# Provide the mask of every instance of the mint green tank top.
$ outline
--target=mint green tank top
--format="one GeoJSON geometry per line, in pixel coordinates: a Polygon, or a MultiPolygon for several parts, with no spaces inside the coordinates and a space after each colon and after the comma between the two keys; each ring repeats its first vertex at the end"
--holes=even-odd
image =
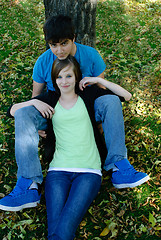
{"type": "Polygon", "coordinates": [[[53,128],[55,135],[56,139],[56,143],[55,152],[52,160],[50,164],[50,168],[80,168],[97,169],[101,170],[101,162],[99,153],[95,141],[93,129],[90,118],[87,111],[86,107],[81,97],[78,97],[77,101],[73,107],[69,109],[65,109],[60,105],[59,100],[55,107],[55,112],[52,118],[53,128]]]}

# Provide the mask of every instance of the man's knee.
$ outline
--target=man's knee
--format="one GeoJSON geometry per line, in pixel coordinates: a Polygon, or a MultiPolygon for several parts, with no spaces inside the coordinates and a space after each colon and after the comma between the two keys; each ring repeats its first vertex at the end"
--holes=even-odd
{"type": "Polygon", "coordinates": [[[122,105],[120,100],[118,96],[114,95],[105,95],[100,97],[95,100],[95,117],[97,122],[101,121],[103,122],[106,115],[107,114],[115,116],[115,114],[120,114],[122,110],[122,105]]]}
{"type": "Polygon", "coordinates": [[[14,115],[15,119],[23,119],[21,118],[25,119],[29,117],[35,116],[35,114],[40,114],[38,110],[33,106],[26,106],[28,107],[24,107],[22,108],[17,110],[14,115]]]}
{"type": "Polygon", "coordinates": [[[96,107],[100,108],[101,106],[104,107],[109,106],[113,106],[117,105],[121,106],[121,102],[118,96],[114,95],[105,95],[103,96],[102,96],[96,99],[95,102],[95,108],[98,108],[96,107]]]}
{"type": "Polygon", "coordinates": [[[102,100],[104,100],[104,104],[109,106],[113,106],[117,105],[121,106],[121,102],[118,96],[114,95],[106,95],[104,99],[102,100]]]}

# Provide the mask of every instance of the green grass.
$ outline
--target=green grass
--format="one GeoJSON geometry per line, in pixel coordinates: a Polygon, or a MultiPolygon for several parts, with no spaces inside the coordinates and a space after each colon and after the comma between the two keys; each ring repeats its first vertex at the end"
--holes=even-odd
{"type": "MultiPolygon", "coordinates": [[[[96,48],[101,54],[107,66],[106,78],[120,84],[133,93],[133,99],[128,103],[124,103],[123,109],[125,121],[126,141],[130,161],[136,169],[147,172],[151,178],[150,182],[133,189],[118,190],[113,187],[107,172],[103,172],[103,180],[100,193],[86,214],[78,229],[76,236],[77,240],[86,239],[90,240],[125,239],[142,239],[153,240],[161,238],[161,217],[160,212],[161,204],[160,197],[161,193],[160,168],[161,159],[160,148],[161,125],[160,106],[161,60],[161,26],[160,22],[161,4],[159,0],[99,0],[97,8],[97,41],[96,48]]],[[[45,42],[43,38],[42,27],[44,20],[44,8],[42,0],[14,1],[0,0],[1,10],[1,46],[0,63],[1,71],[0,96],[0,198],[10,192],[16,182],[16,172],[17,168],[14,153],[14,121],[6,117],[6,112],[10,103],[30,99],[32,90],[32,70],[35,62],[39,55],[45,51],[45,42]]],[[[45,201],[43,192],[40,206],[35,209],[28,209],[19,213],[0,212],[0,239],[24,239],[28,240],[47,239],[47,231],[45,201]]],[[[47,167],[43,159],[43,153],[41,149],[40,156],[45,176],[47,167]]]]}

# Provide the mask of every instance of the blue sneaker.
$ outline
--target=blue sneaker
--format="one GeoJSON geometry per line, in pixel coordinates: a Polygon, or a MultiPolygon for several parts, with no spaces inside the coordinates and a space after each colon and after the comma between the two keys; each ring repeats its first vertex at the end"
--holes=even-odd
{"type": "Polygon", "coordinates": [[[118,170],[112,173],[112,177],[111,180],[114,187],[117,188],[121,189],[122,188],[128,188],[128,187],[132,188],[142,184],[147,181],[149,180],[149,176],[145,173],[140,172],[136,171],[133,167],[129,162],[127,159],[123,159],[123,160],[116,162],[115,165],[118,169],[118,170]]]}
{"type": "Polygon", "coordinates": [[[8,195],[1,199],[0,200],[0,208],[1,210],[10,211],[19,211],[25,208],[27,208],[36,207],[40,200],[41,195],[39,194],[37,189],[29,189],[32,183],[32,180],[21,177],[18,180],[16,185],[12,192],[8,195]]]}

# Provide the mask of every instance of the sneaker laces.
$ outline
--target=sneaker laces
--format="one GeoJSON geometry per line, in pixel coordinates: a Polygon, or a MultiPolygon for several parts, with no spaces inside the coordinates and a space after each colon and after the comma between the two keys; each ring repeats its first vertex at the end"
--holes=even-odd
{"type": "Polygon", "coordinates": [[[137,173],[137,172],[131,164],[129,167],[123,170],[124,172],[125,173],[127,174],[125,175],[129,175],[137,173]]]}
{"type": "Polygon", "coordinates": [[[18,195],[21,191],[22,193],[22,189],[18,186],[15,186],[15,187],[9,195],[10,196],[18,195]]]}

